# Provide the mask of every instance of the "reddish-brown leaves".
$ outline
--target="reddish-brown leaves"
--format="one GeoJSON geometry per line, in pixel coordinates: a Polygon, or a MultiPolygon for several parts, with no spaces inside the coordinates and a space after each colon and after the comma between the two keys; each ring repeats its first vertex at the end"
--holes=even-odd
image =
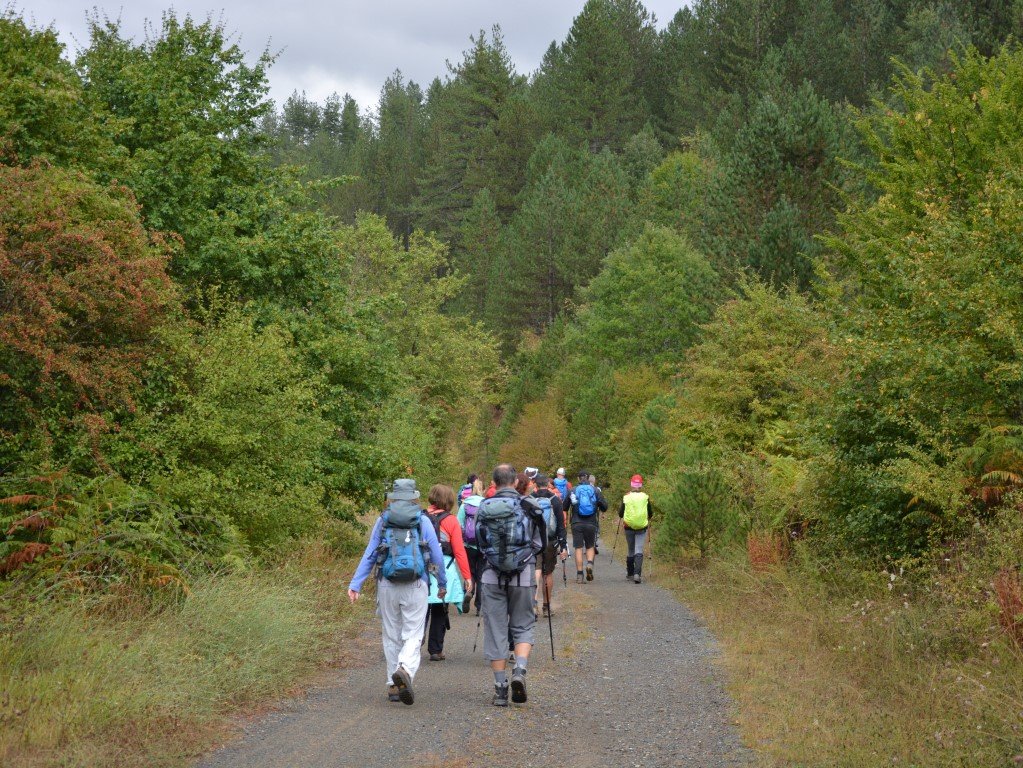
{"type": "Polygon", "coordinates": [[[786,540],[782,535],[774,532],[764,531],[756,532],[752,531],[747,535],[747,553],[752,570],[761,571],[767,570],[784,562],[787,556],[786,540]]]}
{"type": "Polygon", "coordinates": [[[6,575],[25,565],[32,563],[38,557],[44,554],[50,549],[50,545],[43,543],[33,542],[29,542],[0,562],[0,575],[6,575]]]}
{"type": "Polygon", "coordinates": [[[995,595],[999,610],[999,623],[1011,640],[1019,647],[1023,648],[1023,586],[1021,582],[1019,573],[1013,568],[1004,568],[999,571],[994,580],[995,595]]]}
{"type": "Polygon", "coordinates": [[[0,351],[12,356],[15,370],[6,372],[5,383],[11,384],[20,396],[36,403],[57,389],[70,390],[82,405],[130,404],[130,391],[136,382],[154,327],[161,321],[174,296],[166,271],[167,249],[152,240],[143,227],[133,197],[123,188],[103,188],[71,172],[35,165],[28,168],[0,167],[0,351]]]}

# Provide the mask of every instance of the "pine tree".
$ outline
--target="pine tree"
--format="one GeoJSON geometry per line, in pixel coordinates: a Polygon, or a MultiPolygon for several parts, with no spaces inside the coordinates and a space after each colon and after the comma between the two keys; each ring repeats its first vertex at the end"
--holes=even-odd
{"type": "Polygon", "coordinates": [[[558,49],[547,51],[538,81],[539,96],[548,126],[571,143],[585,142],[591,152],[599,152],[604,146],[619,150],[627,138],[637,132],[650,117],[647,89],[651,86],[658,38],[651,16],[638,0],[588,0],[581,13],[576,17],[565,41],[558,49]]]}
{"type": "Polygon", "coordinates": [[[493,269],[500,244],[501,224],[493,197],[488,189],[484,188],[475,196],[472,206],[463,218],[459,235],[461,247],[453,259],[456,271],[468,275],[470,279],[460,304],[460,308],[479,320],[484,317],[491,291],[496,287],[493,281],[493,269]]]}
{"type": "Polygon", "coordinates": [[[419,86],[413,82],[405,82],[401,72],[397,71],[385,83],[381,92],[377,132],[377,141],[373,177],[379,197],[374,211],[385,217],[394,232],[400,236],[406,248],[416,223],[413,203],[418,193],[418,182],[423,166],[422,146],[425,127],[423,95],[419,86]]]}
{"type": "Polygon", "coordinates": [[[459,65],[450,67],[450,77],[446,82],[435,81],[428,91],[426,103],[428,130],[425,142],[425,162],[417,205],[424,227],[450,242],[454,240],[463,218],[480,189],[489,188],[500,216],[507,217],[514,208],[515,197],[521,185],[522,169],[532,148],[529,121],[523,118],[527,102],[516,97],[525,94],[526,79],[516,74],[498,27],[494,27],[489,38],[483,31],[471,39],[472,45],[459,65]]]}

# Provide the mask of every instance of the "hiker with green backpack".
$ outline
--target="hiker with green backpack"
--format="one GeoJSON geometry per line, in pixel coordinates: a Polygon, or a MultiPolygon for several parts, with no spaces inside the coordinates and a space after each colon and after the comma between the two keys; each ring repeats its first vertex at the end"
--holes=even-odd
{"type": "Polygon", "coordinates": [[[427,612],[431,563],[435,566],[439,599],[446,597],[447,582],[442,551],[433,526],[416,501],[420,495],[414,480],[405,478],[395,480],[391,491],[387,494],[388,506],[374,524],[366,549],[349,585],[348,596],[353,605],[360,597],[363,585],[375,568],[377,581],[377,605],[382,624],[382,638],[388,676],[388,699],[411,705],[415,701],[412,684],[420,663],[420,648],[427,612]]]}
{"type": "Polygon", "coordinates": [[[619,516],[623,523],[628,550],[628,555],[626,559],[627,578],[637,584],[641,583],[644,557],[644,547],[653,512],[648,495],[642,491],[643,477],[636,473],[630,480],[631,491],[624,496],[619,511],[619,516]]]}
{"type": "Polygon", "coordinates": [[[506,707],[509,701],[509,688],[512,703],[521,704],[527,701],[526,682],[527,664],[534,640],[536,616],[533,610],[534,572],[537,555],[547,546],[546,527],[540,508],[532,500],[523,498],[515,489],[516,470],[508,464],[499,464],[493,472],[494,494],[480,503],[475,519],[477,545],[486,560],[478,589],[482,592],[482,620],[484,628],[484,656],[490,663],[494,678],[493,706],[506,707]],[[509,638],[513,645],[514,665],[510,681],[507,672],[509,638]]]}

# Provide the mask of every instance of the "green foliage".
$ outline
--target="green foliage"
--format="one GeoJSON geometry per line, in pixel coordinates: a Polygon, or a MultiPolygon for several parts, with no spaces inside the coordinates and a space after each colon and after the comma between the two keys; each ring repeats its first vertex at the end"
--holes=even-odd
{"type": "Polygon", "coordinates": [[[678,443],[672,455],[668,457],[667,466],[657,476],[651,485],[650,492],[657,510],[662,513],[657,525],[658,548],[663,552],[686,546],[695,546],[703,558],[725,539],[731,523],[731,489],[726,477],[720,470],[715,456],[706,449],[683,440],[678,443]]]}
{"type": "Polygon", "coordinates": [[[607,151],[595,156],[580,150],[573,150],[562,140],[550,135],[540,143],[530,159],[526,186],[521,195],[519,208],[503,234],[501,259],[493,268],[497,275],[515,275],[516,279],[507,283],[507,290],[488,292],[487,317],[493,327],[501,328],[506,339],[516,342],[522,330],[541,331],[553,322],[566,302],[596,275],[606,255],[623,242],[633,208],[628,178],[618,159],[607,151]]]}
{"type": "Polygon", "coordinates": [[[707,321],[722,291],[717,274],[706,260],[691,248],[684,238],[668,229],[648,225],[642,234],[625,247],[611,253],[603,269],[583,294],[586,304],[578,314],[580,346],[616,368],[627,368],[638,361],[656,366],[671,367],[697,338],[700,325],[707,321]],[[664,316],[664,307],[674,308],[669,317],[664,316]]]}
{"type": "Polygon", "coordinates": [[[450,76],[443,84],[437,81],[429,89],[426,108],[429,127],[425,142],[426,157],[417,205],[422,215],[420,226],[451,242],[477,193],[488,188],[503,219],[514,209],[514,197],[522,187],[525,164],[535,139],[535,120],[531,119],[529,105],[525,99],[526,79],[516,73],[503,41],[500,28],[495,26],[488,37],[484,30],[470,40],[472,46],[457,66],[450,66],[450,76]]]}
{"type": "Polygon", "coordinates": [[[173,407],[147,427],[152,442],[160,444],[166,472],[152,483],[167,500],[203,519],[227,518],[253,547],[264,548],[315,530],[330,507],[318,469],[319,457],[331,430],[315,408],[320,381],[304,370],[286,332],[272,325],[260,329],[239,309],[228,309],[223,316],[212,318],[177,351],[178,359],[171,365],[179,387],[173,407]]]}
{"type": "Polygon", "coordinates": [[[325,275],[336,260],[328,230],[320,215],[296,210],[307,204],[307,195],[287,175],[273,171],[260,149],[264,141],[257,131],[258,121],[268,113],[266,72],[273,58],[265,52],[250,66],[221,23],[180,19],[172,12],[165,14],[157,34],[140,44],[124,38],[116,24],[92,21],[90,45],[79,59],[89,92],[107,109],[127,120],[115,139],[131,156],[123,179],[140,201],[148,227],[180,234],[184,245],[174,256],[171,269],[176,277],[189,283],[219,283],[231,286],[241,297],[267,299],[300,305],[323,295],[325,275]]]}
{"type": "Polygon", "coordinates": [[[547,126],[574,146],[584,143],[588,150],[595,153],[607,148],[619,150],[631,136],[642,128],[648,117],[647,89],[651,87],[657,36],[650,13],[636,0],[588,0],[574,22],[564,42],[547,53],[538,77],[539,99],[544,107],[547,126]]]}
{"type": "Polygon", "coordinates": [[[73,66],[62,57],[64,47],[59,41],[55,29],[33,30],[8,7],[0,15],[0,161],[26,163],[38,159],[104,173],[107,179],[123,170],[125,154],[116,150],[112,137],[114,131],[124,129],[124,122],[102,112],[93,94],[85,88],[73,66]]]}
{"type": "Polygon", "coordinates": [[[895,92],[904,109],[865,118],[861,124],[880,165],[871,178],[883,193],[875,203],[856,206],[841,217],[844,236],[830,239],[846,296],[839,311],[850,352],[852,375],[836,395],[827,433],[832,444],[831,476],[841,474],[842,498],[832,498],[836,525],[854,532],[855,540],[895,549],[921,546],[925,531],[935,524],[954,527],[967,487],[951,466],[990,426],[1015,426],[1020,415],[1019,296],[1013,276],[1019,269],[1023,129],[1017,119],[1023,56],[1008,49],[991,60],[970,52],[957,61],[955,74],[935,79],[904,72],[895,92]]]}
{"type": "MultiPolygon", "coordinates": [[[[851,157],[853,146],[850,127],[841,110],[825,101],[808,81],[794,89],[782,80],[773,59],[758,76],[757,90],[750,103],[733,115],[725,114],[706,148],[712,159],[706,187],[698,202],[698,214],[687,227],[697,247],[704,251],[721,272],[750,268],[779,287],[793,280],[805,289],[813,275],[814,263],[823,248],[816,236],[831,229],[835,212],[849,188],[848,173],[839,159],[851,157]],[[732,118],[739,127],[732,129],[732,118]]],[[[704,181],[696,174],[693,181],[704,181]]]]}

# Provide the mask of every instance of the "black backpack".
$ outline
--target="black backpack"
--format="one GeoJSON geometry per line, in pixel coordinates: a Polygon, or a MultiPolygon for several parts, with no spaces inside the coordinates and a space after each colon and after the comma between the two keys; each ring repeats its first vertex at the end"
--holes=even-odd
{"type": "Polygon", "coordinates": [[[520,575],[527,563],[538,553],[533,541],[533,524],[523,506],[521,499],[501,496],[496,496],[481,502],[476,517],[477,541],[480,552],[484,555],[489,567],[497,572],[502,579],[509,582],[511,578],[520,575]]]}

